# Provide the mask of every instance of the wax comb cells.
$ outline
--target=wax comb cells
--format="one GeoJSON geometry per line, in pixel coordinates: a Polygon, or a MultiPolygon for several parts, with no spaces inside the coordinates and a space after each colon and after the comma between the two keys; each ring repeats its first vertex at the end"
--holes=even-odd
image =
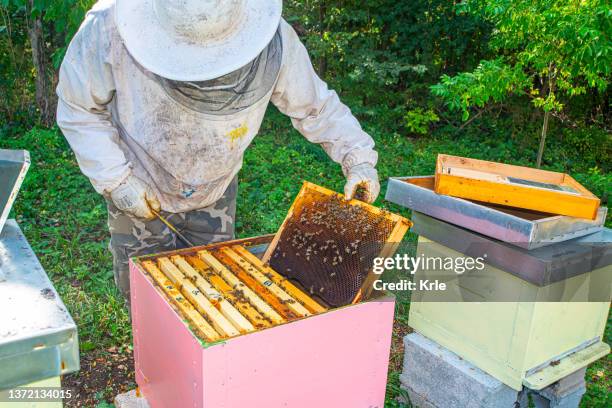
{"type": "Polygon", "coordinates": [[[395,251],[397,244],[410,226],[410,222],[404,218],[356,200],[346,201],[341,195],[310,183],[306,182],[293,205],[285,221],[264,257],[264,261],[268,261],[271,267],[288,278],[297,282],[311,295],[320,299],[329,306],[336,307],[353,303],[367,297],[370,291],[373,260],[379,256],[387,256],[395,251]]]}

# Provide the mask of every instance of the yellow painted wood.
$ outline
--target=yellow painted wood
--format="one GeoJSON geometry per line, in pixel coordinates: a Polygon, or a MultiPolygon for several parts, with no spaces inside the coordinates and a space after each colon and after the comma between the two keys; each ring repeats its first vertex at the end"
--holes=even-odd
{"type": "MultiPolygon", "coordinates": [[[[231,249],[226,247],[221,249],[220,251],[225,254],[237,263],[240,267],[254,278],[261,284],[267,288],[271,293],[277,297],[289,308],[299,316],[302,317],[310,316],[311,314],[302,304],[298,302],[263,273],[248,261],[240,256],[231,249]]],[[[257,263],[260,263],[259,259],[257,263]]]]}
{"type": "Polygon", "coordinates": [[[231,337],[239,335],[240,331],[216,308],[212,304],[190,280],[186,279],[182,272],[171,262],[169,258],[161,257],[157,259],[160,268],[173,283],[183,294],[204,316],[209,318],[215,330],[222,335],[231,337]]]}
{"type": "MultiPolygon", "coordinates": [[[[364,209],[372,214],[385,216],[384,217],[388,220],[392,222],[403,222],[410,221],[405,218],[397,214],[392,213],[364,202],[356,199],[353,199],[348,201],[349,204],[354,205],[360,207],[364,209]]],[[[338,193],[334,191],[312,183],[305,181],[303,184],[302,190],[304,191],[304,196],[309,190],[329,196],[336,196],[343,197],[343,195],[338,193]]]]}
{"type": "MultiPolygon", "coordinates": [[[[412,225],[411,221],[399,215],[392,213],[356,199],[348,200],[349,205],[360,207],[363,210],[375,216],[382,216],[394,225],[392,232],[385,242],[386,242],[383,252],[380,256],[391,256],[396,250],[401,240],[404,235],[412,225]]],[[[292,204],[284,221],[266,251],[262,259],[263,264],[268,264],[277,246],[279,240],[284,231],[287,224],[293,217],[296,207],[313,200],[321,195],[329,197],[337,196],[342,197],[342,195],[333,191],[309,182],[304,182],[303,186],[292,204]]],[[[373,283],[378,277],[371,269],[352,301],[352,305],[369,297],[373,291],[373,283]]]]}
{"type": "Polygon", "coordinates": [[[236,295],[233,288],[222,278],[218,275],[206,264],[199,258],[195,256],[187,256],[187,261],[198,271],[205,274],[206,278],[213,286],[217,290],[230,302],[256,327],[260,329],[272,327],[272,323],[271,320],[264,317],[259,312],[252,304],[236,295]]]}
{"type": "Polygon", "coordinates": [[[600,200],[568,175],[524,167],[464,158],[446,155],[438,155],[436,171],[435,189],[436,193],[490,203],[533,210],[543,212],[591,219],[595,219],[600,205],[600,200]],[[538,182],[569,186],[577,190],[577,194],[550,190],[508,183],[501,178],[515,177],[538,182]],[[488,176],[478,176],[484,173],[488,176]]]}
{"type": "Polygon", "coordinates": [[[151,261],[142,261],[141,265],[170,301],[180,312],[183,317],[187,319],[194,332],[204,339],[210,342],[219,340],[221,336],[216,331],[181,293],[156,265],[151,261]]]}
{"type": "MultiPolygon", "coordinates": [[[[308,200],[310,194],[315,193],[322,194],[329,197],[336,196],[342,197],[343,195],[309,182],[305,181],[300,191],[291,206],[286,217],[263,256],[261,261],[265,264],[269,263],[270,259],[287,224],[293,216],[294,208],[304,200],[308,200]]],[[[356,199],[353,199],[347,202],[352,205],[360,207],[371,214],[384,217],[391,222],[396,223],[405,223],[409,229],[412,224],[409,220],[397,214],[392,213],[356,199]]]]}
{"type": "Polygon", "coordinates": [[[245,296],[255,307],[261,313],[277,325],[286,321],[269,305],[265,302],[254,292],[241,281],[227,268],[222,264],[208,251],[203,250],[198,252],[198,256],[235,289],[240,290],[245,296]]]}
{"type": "Polygon", "coordinates": [[[304,292],[294,285],[290,281],[268,266],[264,264],[261,260],[254,255],[245,248],[239,245],[235,245],[230,247],[239,255],[251,263],[272,280],[279,286],[302,304],[311,312],[316,314],[327,311],[327,308],[321,305],[304,292]]]}
{"type": "MultiPolygon", "coordinates": [[[[529,371],[554,360],[565,353],[591,341],[600,345],[610,306],[610,302],[588,302],[588,290],[602,286],[608,297],[610,290],[607,278],[612,271],[612,266],[574,277],[543,287],[536,286],[502,270],[486,265],[484,270],[477,273],[471,272],[460,277],[453,271],[446,273],[421,269],[417,271],[415,279],[437,279],[446,283],[449,289],[443,295],[435,292],[417,291],[412,293],[409,325],[417,331],[437,342],[511,387],[520,390],[529,371]],[[501,299],[503,295],[523,301],[495,302],[490,299],[501,299]],[[551,299],[563,301],[552,303],[551,299]]],[[[465,257],[454,250],[420,237],[417,254],[427,257],[465,257]]],[[[554,378],[554,371],[538,384],[543,387],[561,378],[554,378]]],[[[564,366],[564,371],[581,369],[577,360],[568,367],[564,366]]]]}
{"type": "Polygon", "coordinates": [[[564,174],[546,170],[532,168],[523,166],[519,166],[496,162],[462,157],[444,154],[439,154],[436,163],[436,173],[443,172],[450,167],[459,167],[474,170],[483,171],[490,173],[517,177],[545,183],[560,184],[564,181],[564,174]]]}
{"type": "Polygon", "coordinates": [[[175,255],[170,258],[171,260],[187,278],[191,279],[202,292],[221,313],[242,333],[255,331],[255,327],[229,302],[207,281],[180,255],[175,255]]]}
{"type": "Polygon", "coordinates": [[[287,321],[292,321],[299,317],[283,302],[243,269],[233,260],[224,253],[220,251],[215,251],[213,254],[221,263],[227,267],[229,271],[233,274],[250,289],[260,297],[277,312],[287,321]]]}
{"type": "Polygon", "coordinates": [[[575,367],[584,367],[601,358],[607,356],[610,352],[610,346],[602,342],[600,342],[570,355],[560,360],[559,363],[554,365],[550,364],[544,368],[528,376],[522,381],[527,388],[539,390],[554,382],[558,378],[563,378],[575,372],[575,367]]]}

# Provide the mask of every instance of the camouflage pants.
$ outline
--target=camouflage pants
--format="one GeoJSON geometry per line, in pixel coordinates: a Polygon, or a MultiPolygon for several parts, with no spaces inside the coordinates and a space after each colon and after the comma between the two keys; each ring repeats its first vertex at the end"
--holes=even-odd
{"type": "MultiPolygon", "coordinates": [[[[130,298],[130,289],[128,259],[132,257],[184,248],[186,246],[167,226],[157,219],[146,221],[133,218],[118,210],[111,201],[107,199],[108,217],[108,225],[111,236],[109,248],[112,253],[115,283],[129,304],[130,298]]],[[[234,179],[220,200],[209,207],[184,213],[161,213],[176,229],[195,245],[200,245],[233,239],[234,235],[234,223],[236,207],[237,179],[234,179]]]]}

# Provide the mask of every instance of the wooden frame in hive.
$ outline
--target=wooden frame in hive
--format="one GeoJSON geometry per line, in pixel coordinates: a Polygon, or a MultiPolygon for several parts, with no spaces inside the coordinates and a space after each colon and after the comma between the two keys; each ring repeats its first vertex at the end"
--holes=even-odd
{"type": "Polygon", "coordinates": [[[135,262],[161,291],[167,300],[188,322],[192,330],[205,342],[212,343],[299,319],[327,311],[327,309],[269,267],[247,249],[247,246],[270,237],[262,237],[249,240],[238,240],[137,258],[135,262]]]}
{"type": "Polygon", "coordinates": [[[340,194],[309,182],[304,182],[284,221],[262,259],[264,263],[268,264],[288,278],[299,282],[303,288],[327,304],[334,306],[342,306],[368,299],[373,291],[373,283],[378,277],[373,271],[373,257],[391,257],[396,251],[403,237],[412,225],[408,219],[355,199],[348,201],[340,194]],[[292,245],[283,244],[292,239],[292,245]],[[298,235],[301,242],[295,242],[298,235]]]}

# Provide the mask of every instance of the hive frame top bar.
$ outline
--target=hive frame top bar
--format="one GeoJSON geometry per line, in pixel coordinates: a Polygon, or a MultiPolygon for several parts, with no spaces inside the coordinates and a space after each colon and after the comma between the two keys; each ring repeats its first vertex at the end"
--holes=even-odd
{"type": "MultiPolygon", "coordinates": [[[[262,259],[264,262],[268,262],[277,245],[281,235],[285,227],[293,215],[294,209],[300,202],[300,201],[309,190],[317,192],[329,196],[341,196],[341,194],[329,189],[317,185],[308,181],[304,181],[302,188],[290,208],[286,217],[267,250],[262,259]]],[[[404,223],[411,227],[411,222],[402,216],[385,211],[379,208],[356,199],[352,199],[347,203],[363,208],[367,211],[377,215],[382,215],[390,221],[396,223],[404,223]]]]}
{"type": "Polygon", "coordinates": [[[544,212],[590,219],[596,219],[600,202],[598,198],[567,174],[525,167],[454,156],[441,154],[437,157],[435,189],[437,193],[479,201],[544,212]]]}
{"type": "Polygon", "coordinates": [[[257,255],[263,253],[273,236],[263,236],[209,244],[204,246],[171,251],[132,258],[130,263],[143,273],[172,307],[188,324],[192,333],[208,344],[213,344],[256,331],[325,312],[329,309],[312,299],[303,290],[263,263],[257,255]]]}
{"type": "Polygon", "coordinates": [[[137,263],[148,260],[165,256],[178,255],[195,255],[198,251],[208,249],[215,249],[223,247],[229,244],[234,245],[242,245],[248,248],[254,248],[263,246],[267,247],[274,237],[274,233],[255,237],[243,238],[230,241],[226,241],[193,247],[174,250],[166,251],[160,253],[144,255],[132,258],[137,263]]]}
{"type": "Polygon", "coordinates": [[[16,197],[30,165],[30,156],[28,151],[22,150],[12,150],[0,149],[0,233],[1,233],[16,197]]]}
{"type": "MultiPolygon", "coordinates": [[[[377,216],[381,216],[394,225],[394,227],[388,236],[385,244],[379,255],[381,257],[386,257],[394,254],[400,242],[405,234],[412,225],[411,221],[399,215],[394,214],[359,200],[354,199],[346,201],[349,205],[359,207],[371,214],[377,216]]],[[[304,181],[303,186],[291,206],[285,219],[265,253],[262,259],[264,263],[268,263],[278,245],[280,239],[288,224],[294,216],[295,208],[301,205],[306,195],[312,192],[318,193],[330,197],[344,197],[335,191],[304,181]]],[[[370,267],[370,271],[366,277],[360,289],[353,300],[353,304],[363,300],[367,300],[372,292],[372,284],[377,277],[370,267]]]]}
{"type": "Polygon", "coordinates": [[[534,249],[597,232],[601,230],[605,221],[608,209],[604,206],[600,207],[596,220],[592,221],[587,219],[533,212],[507,207],[499,207],[493,204],[480,203],[461,198],[438,194],[434,192],[434,176],[415,176],[390,178],[387,190],[386,200],[428,215],[526,249],[534,249]]]}

